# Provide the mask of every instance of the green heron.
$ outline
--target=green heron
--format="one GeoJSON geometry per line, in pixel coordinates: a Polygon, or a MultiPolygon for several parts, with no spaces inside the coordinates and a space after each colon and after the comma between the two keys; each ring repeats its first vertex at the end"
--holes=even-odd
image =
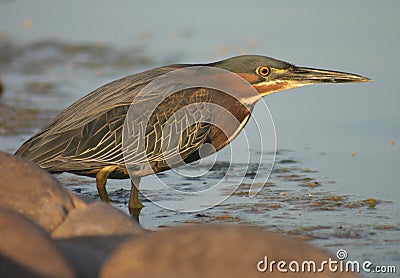
{"type": "MultiPolygon", "coordinates": [[[[16,155],[32,161],[52,173],[70,172],[79,175],[95,177],[100,198],[104,201],[110,201],[105,186],[108,178],[115,179],[130,178],[124,162],[122,147],[122,130],[129,107],[142,88],[157,78],[173,71],[196,66],[205,66],[226,70],[239,76],[248,82],[258,94],[258,98],[251,96],[244,96],[247,107],[230,96],[221,94],[208,88],[202,88],[200,95],[199,90],[191,89],[184,90],[175,96],[170,96],[169,101],[162,102],[152,114],[143,136],[146,142],[145,155],[152,158],[152,172],[156,173],[172,168],[164,161],[156,134],[158,130],[162,130],[170,116],[181,108],[199,100],[219,105],[231,112],[240,124],[232,137],[227,136],[213,125],[201,124],[195,125],[189,133],[184,131],[181,135],[184,146],[179,150],[184,162],[193,162],[200,158],[199,151],[205,143],[211,144],[217,152],[229,143],[245,125],[257,100],[271,93],[316,83],[365,82],[371,80],[358,75],[335,71],[301,67],[269,57],[253,55],[243,55],[213,63],[200,65],[180,64],[161,67],[134,74],[117,80],[100,87],[68,107],[28,140],[17,150],[16,155]]],[[[150,173],[138,171],[131,179],[131,191],[128,205],[131,212],[143,208],[138,195],[138,186],[141,177],[150,173]]],[[[138,105],[133,108],[140,112],[144,107],[138,105]]]]}

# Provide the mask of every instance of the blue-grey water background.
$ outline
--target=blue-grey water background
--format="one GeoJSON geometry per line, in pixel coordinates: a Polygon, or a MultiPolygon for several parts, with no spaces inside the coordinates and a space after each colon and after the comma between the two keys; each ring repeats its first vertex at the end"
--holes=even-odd
{"type": "MultiPolygon", "coordinates": [[[[204,63],[223,59],[231,56],[250,53],[270,56],[304,66],[318,67],[356,73],[372,78],[373,82],[358,84],[314,85],[271,95],[265,98],[275,123],[277,136],[277,172],[271,176],[271,187],[265,187],[258,198],[252,200],[238,193],[219,207],[196,214],[171,213],[148,203],[141,216],[141,224],[147,228],[158,228],[188,222],[229,222],[253,225],[309,239],[311,243],[333,253],[342,247],[348,251],[350,259],[370,260],[379,265],[396,265],[400,272],[400,192],[399,188],[400,172],[400,93],[398,88],[400,53],[399,15],[400,5],[399,1],[284,1],[251,1],[245,2],[189,1],[22,1],[0,1],[0,37],[1,51],[0,78],[6,87],[0,99],[1,110],[0,150],[13,152],[48,120],[77,99],[103,84],[123,76],[146,69],[172,63],[204,63]],[[306,181],[319,182],[301,187],[306,181]],[[7,118],[11,112],[15,116],[7,118]]],[[[76,191],[96,195],[94,180],[63,174],[59,180],[76,191]]],[[[116,199],[121,199],[118,194],[127,194],[130,184],[126,181],[109,181],[109,189],[116,199]]],[[[266,119],[263,109],[256,106],[254,115],[258,122],[266,119]]],[[[126,211],[126,206],[122,201],[116,205],[126,211]]],[[[163,179],[171,178],[167,172],[163,179]]],[[[253,133],[252,126],[246,132],[253,133]]],[[[185,181],[171,180],[177,183],[185,181]]]]}

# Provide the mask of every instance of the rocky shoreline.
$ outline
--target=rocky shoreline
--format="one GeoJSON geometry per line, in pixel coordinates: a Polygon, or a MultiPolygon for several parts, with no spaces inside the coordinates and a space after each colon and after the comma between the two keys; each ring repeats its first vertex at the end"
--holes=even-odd
{"type": "Polygon", "coordinates": [[[2,172],[0,182],[0,226],[2,230],[0,240],[0,277],[226,277],[259,277],[267,275],[269,277],[355,277],[354,274],[342,272],[329,272],[327,266],[322,274],[309,272],[297,273],[289,271],[285,273],[277,270],[261,272],[257,269],[257,264],[267,256],[271,260],[297,261],[314,260],[319,265],[321,261],[335,257],[308,245],[304,242],[252,227],[233,225],[190,224],[161,230],[154,232],[145,230],[132,218],[108,204],[93,200],[87,200],[77,196],[57,183],[53,177],[36,165],[0,151],[0,165],[2,172]]]}

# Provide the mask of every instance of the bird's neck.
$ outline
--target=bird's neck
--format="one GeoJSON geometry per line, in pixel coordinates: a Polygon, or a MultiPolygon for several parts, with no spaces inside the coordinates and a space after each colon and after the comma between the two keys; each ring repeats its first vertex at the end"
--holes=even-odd
{"type": "Polygon", "coordinates": [[[215,115],[213,127],[211,128],[209,136],[209,141],[217,151],[221,149],[232,141],[236,137],[246,124],[249,118],[254,105],[250,106],[245,105],[241,101],[230,95],[225,93],[218,93],[213,95],[213,103],[222,108],[223,109],[218,109],[219,113],[215,115]]]}

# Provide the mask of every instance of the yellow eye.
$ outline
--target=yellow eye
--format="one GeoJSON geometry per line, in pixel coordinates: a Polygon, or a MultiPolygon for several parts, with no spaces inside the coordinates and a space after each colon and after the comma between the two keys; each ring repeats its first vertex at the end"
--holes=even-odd
{"type": "Polygon", "coordinates": [[[269,68],[265,66],[261,66],[257,68],[257,73],[261,76],[265,77],[265,76],[269,75],[270,71],[270,68],[269,68]]]}

